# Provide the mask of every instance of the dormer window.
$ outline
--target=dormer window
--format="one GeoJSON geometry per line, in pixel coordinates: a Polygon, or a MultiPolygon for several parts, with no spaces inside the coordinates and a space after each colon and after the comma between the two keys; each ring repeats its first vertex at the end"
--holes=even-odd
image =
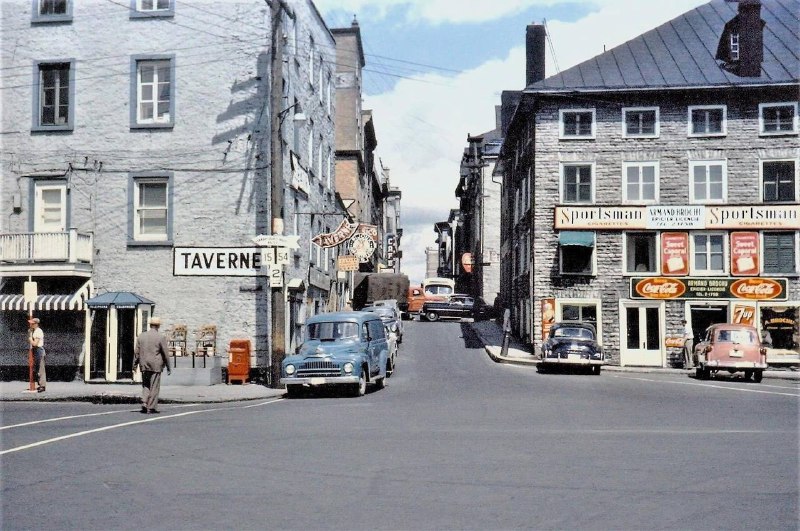
{"type": "Polygon", "coordinates": [[[739,33],[731,33],[729,37],[730,38],[729,47],[729,56],[731,61],[739,61],[739,33]]]}

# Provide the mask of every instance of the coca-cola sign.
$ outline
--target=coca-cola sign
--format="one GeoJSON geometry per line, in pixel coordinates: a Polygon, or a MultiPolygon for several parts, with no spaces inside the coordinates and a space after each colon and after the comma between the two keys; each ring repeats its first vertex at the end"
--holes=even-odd
{"type": "Polygon", "coordinates": [[[783,293],[783,289],[780,283],[774,280],[766,278],[748,278],[735,281],[731,286],[730,290],[734,297],[752,300],[767,300],[777,298],[783,293]]]}
{"type": "Polygon", "coordinates": [[[686,292],[686,285],[678,279],[661,277],[645,278],[635,285],[635,290],[641,297],[655,299],[669,299],[678,298],[686,292]]]}
{"type": "Polygon", "coordinates": [[[745,278],[709,277],[634,277],[630,279],[630,296],[634,299],[655,299],[662,300],[666,299],[745,300],[787,300],[787,280],[783,278],[773,278],[751,277],[745,278]]]}

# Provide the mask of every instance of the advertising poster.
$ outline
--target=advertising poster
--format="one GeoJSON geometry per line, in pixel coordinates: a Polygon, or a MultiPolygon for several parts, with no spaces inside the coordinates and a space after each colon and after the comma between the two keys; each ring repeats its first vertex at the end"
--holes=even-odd
{"type": "Polygon", "coordinates": [[[733,232],[730,234],[731,258],[731,274],[734,276],[757,276],[760,270],[759,249],[759,235],[755,232],[733,232]]]}
{"type": "Polygon", "coordinates": [[[744,325],[755,326],[756,306],[747,304],[736,303],[733,305],[732,318],[732,322],[735,324],[740,324],[744,325]]]}
{"type": "Polygon", "coordinates": [[[555,298],[549,298],[547,299],[542,299],[541,303],[542,315],[542,339],[546,341],[552,326],[555,321],[555,298]]]}
{"type": "Polygon", "coordinates": [[[685,276],[689,274],[689,238],[688,233],[680,232],[670,233],[669,232],[661,234],[661,244],[662,270],[665,276],[685,276]]]}

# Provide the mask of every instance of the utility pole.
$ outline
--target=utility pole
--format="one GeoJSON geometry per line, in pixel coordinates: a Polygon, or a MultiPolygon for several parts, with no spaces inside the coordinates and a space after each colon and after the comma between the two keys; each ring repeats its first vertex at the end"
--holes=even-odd
{"type": "MultiPolygon", "coordinates": [[[[284,190],[283,167],[283,143],[281,131],[282,121],[281,117],[283,101],[283,29],[282,24],[283,0],[272,0],[270,4],[271,24],[271,85],[270,90],[271,180],[271,215],[272,219],[271,234],[284,235],[284,190]]],[[[286,306],[283,287],[279,288],[271,288],[271,334],[270,383],[271,387],[278,387],[282,362],[286,354],[285,347],[286,306]]]]}

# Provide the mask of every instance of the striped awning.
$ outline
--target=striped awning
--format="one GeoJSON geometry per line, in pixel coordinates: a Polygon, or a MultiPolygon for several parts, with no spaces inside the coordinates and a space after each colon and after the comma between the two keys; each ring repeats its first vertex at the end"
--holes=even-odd
{"type": "MultiPolygon", "coordinates": [[[[91,292],[93,287],[91,279],[81,286],[75,293],[69,294],[46,294],[38,295],[37,299],[32,308],[35,311],[79,311],[87,309],[86,300],[90,298],[91,292]]],[[[25,303],[24,296],[20,294],[0,294],[0,311],[27,311],[28,307],[25,303]]]]}

